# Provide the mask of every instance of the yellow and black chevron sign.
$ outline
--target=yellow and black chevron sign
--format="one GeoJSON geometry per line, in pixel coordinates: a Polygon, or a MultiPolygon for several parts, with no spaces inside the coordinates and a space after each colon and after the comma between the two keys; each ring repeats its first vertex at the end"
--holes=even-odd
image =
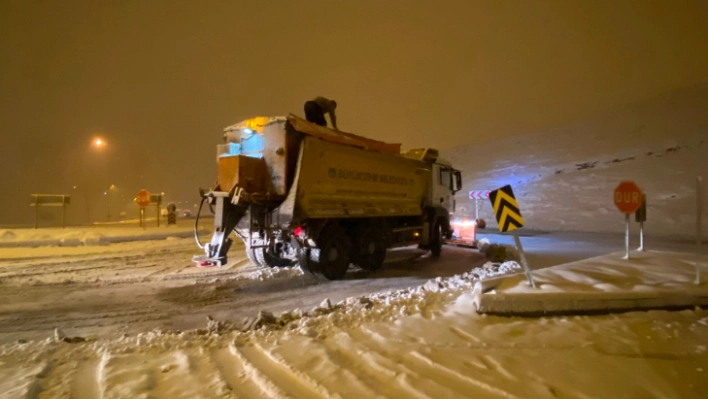
{"type": "Polygon", "coordinates": [[[499,189],[491,191],[489,197],[498,223],[499,229],[502,232],[512,231],[518,228],[523,227],[524,223],[519,207],[510,185],[507,185],[499,189]]]}

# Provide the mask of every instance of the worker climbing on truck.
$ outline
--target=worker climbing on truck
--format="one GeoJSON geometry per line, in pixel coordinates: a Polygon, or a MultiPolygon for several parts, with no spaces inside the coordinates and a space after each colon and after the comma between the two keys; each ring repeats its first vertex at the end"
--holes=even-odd
{"type": "Polygon", "coordinates": [[[337,106],[337,102],[318,95],[314,100],[308,101],[304,104],[304,108],[306,119],[307,121],[315,123],[321,126],[327,126],[327,122],[324,115],[328,112],[332,126],[336,130],[338,130],[335,112],[337,106]]]}

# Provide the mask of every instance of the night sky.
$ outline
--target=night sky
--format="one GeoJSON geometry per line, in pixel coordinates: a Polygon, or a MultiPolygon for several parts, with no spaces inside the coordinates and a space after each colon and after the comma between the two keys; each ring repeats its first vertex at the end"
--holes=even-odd
{"type": "Polygon", "coordinates": [[[521,1],[423,0],[284,1],[184,1],[130,0],[54,1],[5,0],[0,2],[0,157],[2,161],[0,224],[31,223],[32,212],[28,205],[30,193],[63,193],[77,196],[71,220],[80,221],[82,188],[88,185],[96,220],[101,217],[101,193],[115,183],[117,196],[131,199],[139,188],[165,192],[170,201],[197,201],[197,187],[209,187],[215,179],[215,146],[221,141],[222,128],[255,115],[303,114],[302,104],[318,94],[337,100],[339,128],[377,139],[403,143],[403,148],[430,146],[442,149],[483,142],[565,123],[608,109],[708,80],[708,1],[521,1]],[[102,151],[92,149],[89,142],[98,135],[107,141],[102,151]]]}

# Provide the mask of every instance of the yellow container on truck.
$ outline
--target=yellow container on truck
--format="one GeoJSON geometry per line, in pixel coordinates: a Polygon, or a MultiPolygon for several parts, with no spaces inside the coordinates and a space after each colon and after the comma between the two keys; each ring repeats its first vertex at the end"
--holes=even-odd
{"type": "Polygon", "coordinates": [[[298,199],[298,207],[304,218],[342,218],[421,215],[423,211],[421,207],[425,195],[430,166],[424,162],[389,153],[383,153],[325,141],[312,137],[306,137],[303,143],[303,155],[299,166],[298,199]]]}
{"type": "Polygon", "coordinates": [[[206,201],[214,212],[214,233],[210,242],[202,246],[206,255],[195,257],[195,261],[204,264],[223,265],[227,260],[226,255],[232,242],[230,236],[232,232],[244,241],[248,255],[255,264],[272,267],[289,266],[298,263],[308,270],[331,279],[341,278],[351,264],[373,271],[383,264],[387,248],[415,244],[439,256],[443,239],[451,234],[449,219],[454,206],[453,194],[461,188],[461,173],[439,158],[436,149],[421,149],[400,153],[400,145],[386,143],[316,125],[290,114],[286,117],[259,117],[225,128],[225,143],[217,146],[218,174],[216,185],[207,192],[202,189],[202,206],[206,201]]]}

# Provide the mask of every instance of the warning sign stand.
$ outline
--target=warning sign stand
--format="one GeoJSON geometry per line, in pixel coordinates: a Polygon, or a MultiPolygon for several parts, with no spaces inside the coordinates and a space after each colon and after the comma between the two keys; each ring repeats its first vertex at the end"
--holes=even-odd
{"type": "Polygon", "coordinates": [[[625,255],[622,259],[629,259],[630,257],[629,247],[630,243],[630,214],[636,212],[640,207],[642,203],[642,190],[632,181],[623,181],[615,188],[614,195],[614,202],[616,206],[621,212],[625,214],[625,222],[626,226],[625,233],[625,255]]]}
{"type": "Polygon", "coordinates": [[[640,225],[640,245],[637,251],[644,251],[644,223],[646,220],[647,214],[646,195],[642,193],[642,203],[635,213],[635,219],[640,225]]]}
{"type": "Polygon", "coordinates": [[[489,192],[489,198],[491,203],[497,220],[500,232],[507,232],[511,231],[515,241],[522,265],[528,281],[531,287],[535,288],[535,284],[531,275],[520,240],[515,230],[524,226],[524,221],[518,204],[516,200],[512,189],[509,184],[499,189],[489,192]]]}

